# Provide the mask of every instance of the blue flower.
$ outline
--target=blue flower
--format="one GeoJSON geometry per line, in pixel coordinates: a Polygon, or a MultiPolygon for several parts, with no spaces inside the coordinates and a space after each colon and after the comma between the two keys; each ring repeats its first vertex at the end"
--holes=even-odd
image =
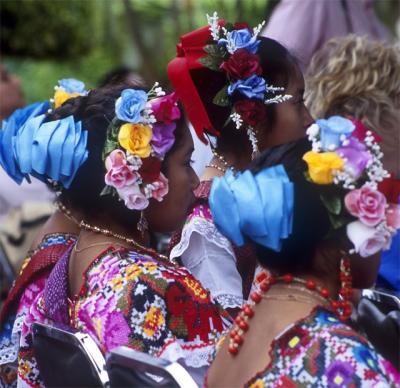
{"type": "Polygon", "coordinates": [[[241,29],[232,31],[227,34],[227,39],[220,39],[218,42],[219,45],[226,45],[228,52],[232,54],[232,53],[241,48],[243,48],[254,54],[257,52],[258,46],[260,43],[256,35],[252,35],[248,29],[241,29]]]}
{"type": "Polygon", "coordinates": [[[264,78],[260,77],[256,75],[252,75],[252,76],[244,80],[239,80],[232,84],[228,88],[228,94],[231,95],[236,91],[244,95],[248,98],[254,98],[262,100],[264,99],[265,91],[266,84],[264,78]]]}
{"type": "Polygon", "coordinates": [[[63,79],[58,81],[59,86],[63,89],[68,93],[83,93],[85,90],[85,84],[81,81],[71,78],[67,78],[69,79],[63,79]]]}
{"type": "Polygon", "coordinates": [[[355,370],[353,366],[348,362],[338,360],[334,360],[325,371],[325,376],[327,377],[328,387],[346,387],[353,379],[354,373],[355,375],[355,370]]]}
{"type": "Polygon", "coordinates": [[[340,116],[332,116],[326,120],[325,119],[317,120],[316,122],[320,128],[320,137],[322,149],[325,151],[333,151],[341,145],[341,137],[344,136],[347,138],[353,131],[355,127],[351,120],[345,118],[340,116]]]}
{"type": "Polygon", "coordinates": [[[148,97],[147,93],[141,90],[130,89],[126,89],[122,91],[121,96],[117,100],[115,105],[115,109],[116,115],[119,120],[128,122],[133,123],[137,123],[141,122],[141,113],[145,107],[148,97]]]}

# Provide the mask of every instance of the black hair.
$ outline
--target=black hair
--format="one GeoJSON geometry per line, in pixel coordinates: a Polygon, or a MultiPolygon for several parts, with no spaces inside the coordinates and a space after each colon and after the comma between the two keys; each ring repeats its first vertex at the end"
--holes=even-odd
{"type": "MultiPolygon", "coordinates": [[[[226,85],[227,81],[225,72],[220,72],[212,71],[207,68],[196,69],[191,71],[191,76],[206,110],[213,127],[221,133],[217,140],[217,146],[220,151],[232,150],[236,153],[242,153],[243,145],[248,143],[248,137],[245,131],[240,131],[236,130],[235,124],[231,122],[226,124],[231,113],[231,108],[219,106],[213,103],[214,96],[226,85]]],[[[297,59],[282,45],[278,42],[272,39],[264,37],[259,37],[260,44],[257,53],[260,59],[260,63],[262,70],[261,76],[265,79],[268,84],[280,87],[287,88],[290,81],[293,76],[299,69],[297,59]]],[[[276,105],[272,104],[265,107],[269,125],[273,125],[276,118],[276,105]]]]}
{"type": "MultiPolygon", "coordinates": [[[[88,158],[79,169],[70,187],[62,190],[60,198],[61,202],[70,207],[81,211],[90,220],[100,216],[113,219],[126,227],[135,227],[140,215],[138,211],[129,210],[118,197],[110,195],[100,195],[105,185],[104,179],[106,171],[103,159],[103,150],[109,125],[115,115],[115,102],[123,90],[127,88],[126,84],[118,84],[95,89],[89,92],[88,96],[82,96],[67,100],[61,107],[48,114],[46,121],[58,120],[73,114],[75,121],[82,121],[82,128],[88,131],[88,158]]],[[[180,137],[180,132],[184,122],[182,118],[177,124],[175,132],[176,137],[180,137]]]]}
{"type": "Polygon", "coordinates": [[[121,66],[113,69],[106,73],[101,79],[98,83],[99,87],[122,84],[130,83],[132,87],[144,87],[144,82],[141,77],[137,74],[130,68],[125,66],[121,66]]]}
{"type": "Polygon", "coordinates": [[[304,270],[310,268],[317,247],[324,240],[331,228],[328,212],[321,200],[321,194],[329,190],[329,186],[317,185],[312,183],[306,179],[307,164],[302,160],[303,155],[312,148],[306,137],[296,141],[273,147],[265,151],[249,165],[250,171],[255,174],[264,169],[279,164],[283,165],[290,180],[294,185],[294,203],[293,226],[291,235],[283,241],[281,251],[277,252],[255,243],[258,259],[262,265],[279,272],[304,270]]]}

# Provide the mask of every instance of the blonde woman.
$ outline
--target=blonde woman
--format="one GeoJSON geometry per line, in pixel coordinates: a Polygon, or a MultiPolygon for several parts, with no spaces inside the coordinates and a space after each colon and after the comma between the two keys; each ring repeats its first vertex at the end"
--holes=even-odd
{"type": "Polygon", "coordinates": [[[377,133],[383,138],[381,147],[385,156],[384,162],[386,169],[400,177],[400,161],[399,157],[400,133],[399,123],[400,117],[400,45],[387,45],[381,42],[370,40],[365,37],[358,37],[352,34],[346,37],[330,39],[313,57],[306,76],[306,104],[314,117],[324,117],[336,114],[350,116],[362,121],[365,126],[377,133]]]}

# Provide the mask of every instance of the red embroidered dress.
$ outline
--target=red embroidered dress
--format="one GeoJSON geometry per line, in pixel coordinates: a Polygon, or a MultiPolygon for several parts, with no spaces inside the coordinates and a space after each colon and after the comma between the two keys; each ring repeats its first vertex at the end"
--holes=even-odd
{"type": "Polygon", "coordinates": [[[40,387],[42,383],[30,343],[31,327],[33,322],[66,324],[78,330],[90,334],[104,354],[118,346],[125,345],[153,356],[175,361],[180,359],[188,369],[201,368],[200,377],[204,371],[216,341],[229,322],[224,323],[221,314],[225,315],[218,306],[213,304],[207,291],[201,285],[185,268],[179,268],[160,262],[149,256],[126,250],[110,247],[96,258],[83,274],[84,283],[78,295],[71,301],[65,297],[68,286],[68,273],[69,251],[60,259],[47,280],[47,285],[33,302],[23,323],[20,345],[18,372],[19,383],[40,387]]]}

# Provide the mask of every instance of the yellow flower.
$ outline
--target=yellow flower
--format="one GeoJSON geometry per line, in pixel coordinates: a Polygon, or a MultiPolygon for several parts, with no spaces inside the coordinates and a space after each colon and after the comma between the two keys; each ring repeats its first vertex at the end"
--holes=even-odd
{"type": "Polygon", "coordinates": [[[330,152],[318,153],[310,151],[303,156],[303,160],[305,160],[308,166],[308,171],[311,178],[314,183],[321,184],[332,184],[334,177],[333,172],[342,170],[344,165],[344,161],[334,152],[330,152]]]}
{"type": "Polygon", "coordinates": [[[145,158],[149,156],[151,151],[150,143],[152,136],[152,129],[148,126],[140,124],[134,124],[128,123],[121,126],[118,136],[118,140],[122,147],[131,153],[140,157],[145,158]]]}
{"type": "Polygon", "coordinates": [[[64,89],[58,88],[54,95],[54,104],[55,108],[56,108],[60,107],[63,103],[69,99],[82,95],[79,93],[68,93],[63,90],[64,89]]]}

